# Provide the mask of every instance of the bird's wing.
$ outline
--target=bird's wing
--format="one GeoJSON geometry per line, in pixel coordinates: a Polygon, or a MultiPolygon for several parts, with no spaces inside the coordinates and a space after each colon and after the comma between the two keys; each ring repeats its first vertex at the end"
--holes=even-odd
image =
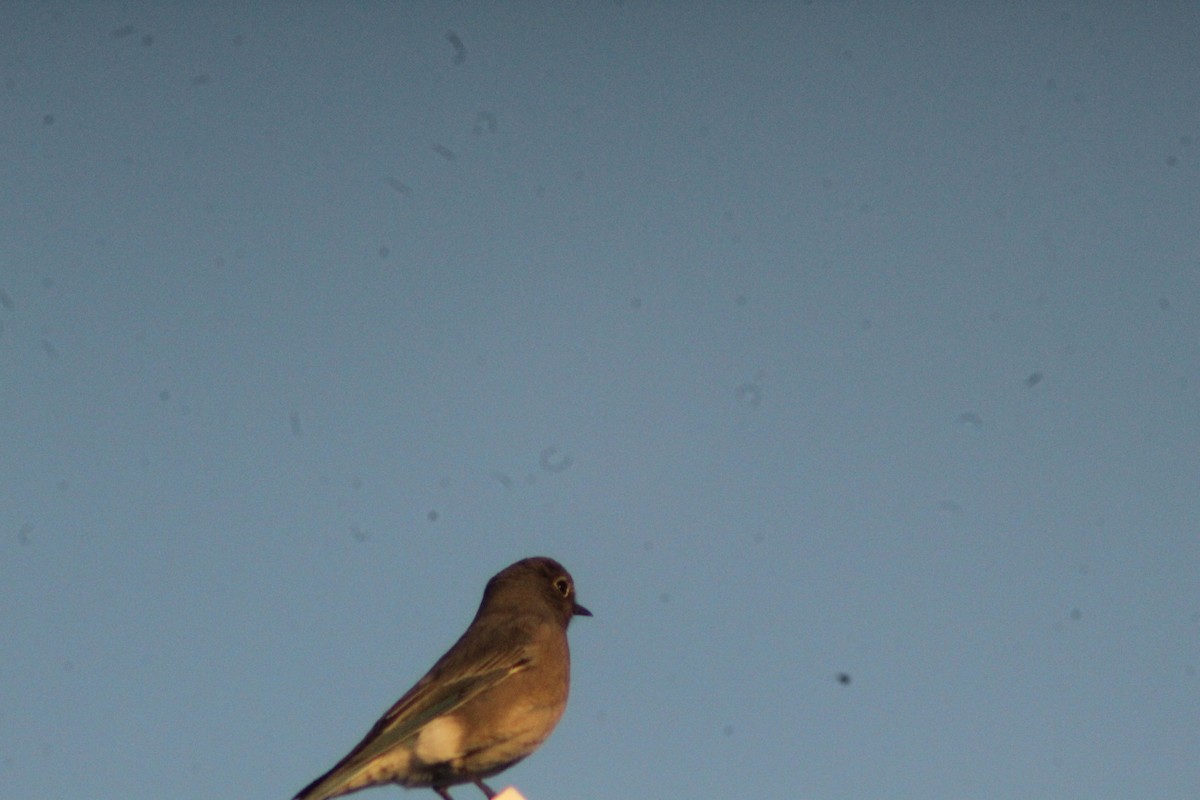
{"type": "Polygon", "coordinates": [[[437,670],[423,679],[391,707],[366,738],[372,742],[363,750],[376,754],[385,751],[409,738],[434,719],[456,709],[475,696],[498,684],[510,676],[525,669],[531,663],[523,646],[516,646],[496,652],[462,669],[437,670]]]}
{"type": "Polygon", "coordinates": [[[327,773],[319,778],[299,793],[296,799],[335,797],[379,756],[406,742],[431,721],[458,708],[472,698],[527,667],[531,663],[524,647],[520,645],[501,649],[474,663],[461,665],[440,662],[388,710],[354,749],[327,773]]]}

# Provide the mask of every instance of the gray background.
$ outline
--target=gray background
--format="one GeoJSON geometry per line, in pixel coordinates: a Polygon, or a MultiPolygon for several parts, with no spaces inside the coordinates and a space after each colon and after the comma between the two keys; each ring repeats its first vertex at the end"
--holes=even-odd
{"type": "Polygon", "coordinates": [[[1200,55],[1196,3],[914,3],[180,4],[6,3],[0,41],[0,791],[5,798],[288,798],[342,755],[463,629],[489,576],[520,556],[550,554],[568,565],[596,618],[574,624],[574,698],[558,731],[538,754],[503,776],[535,800],[558,798],[1192,798],[1200,785],[1200,55]]]}

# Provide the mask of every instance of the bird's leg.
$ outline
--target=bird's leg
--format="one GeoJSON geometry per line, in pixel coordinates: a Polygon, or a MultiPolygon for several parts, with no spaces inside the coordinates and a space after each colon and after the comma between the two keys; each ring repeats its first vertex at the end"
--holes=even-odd
{"type": "Polygon", "coordinates": [[[453,800],[453,799],[446,788],[434,786],[432,787],[437,794],[444,800],[453,800]]]}
{"type": "Polygon", "coordinates": [[[486,797],[490,800],[495,797],[497,793],[488,786],[480,779],[476,778],[473,782],[483,791],[486,797]]]}

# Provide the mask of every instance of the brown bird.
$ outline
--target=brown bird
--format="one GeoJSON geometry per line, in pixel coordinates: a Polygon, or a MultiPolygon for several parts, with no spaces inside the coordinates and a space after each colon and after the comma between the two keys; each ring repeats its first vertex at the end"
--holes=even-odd
{"type": "Polygon", "coordinates": [[[548,557],[525,558],[499,572],[488,582],[476,616],[461,637],[409,691],[395,703],[354,749],[330,770],[298,793],[294,800],[326,800],[365,788],[391,783],[409,787],[431,787],[445,800],[452,800],[447,787],[473,782],[491,799],[496,793],[482,781],[530,755],[549,735],[564,712],[568,696],[570,663],[566,631],[573,616],[592,614],[576,602],[573,579],[561,564],[548,557]]]}

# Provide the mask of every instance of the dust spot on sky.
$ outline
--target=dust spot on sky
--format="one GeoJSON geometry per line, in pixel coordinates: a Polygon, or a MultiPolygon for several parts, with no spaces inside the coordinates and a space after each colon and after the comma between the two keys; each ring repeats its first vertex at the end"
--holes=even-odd
{"type": "Polygon", "coordinates": [[[473,134],[477,136],[481,135],[485,132],[490,133],[496,133],[498,129],[498,121],[495,115],[489,112],[481,111],[476,114],[476,121],[472,129],[473,134]]]}
{"type": "Polygon", "coordinates": [[[1044,376],[1041,371],[1035,371],[1026,378],[1024,382],[1027,387],[1031,388],[1036,386],[1043,380],[1044,376]]]}
{"type": "Polygon", "coordinates": [[[439,143],[434,143],[431,148],[447,161],[450,162],[456,160],[457,156],[451,149],[439,143]]]}
{"type": "Polygon", "coordinates": [[[561,454],[558,447],[551,446],[542,450],[539,456],[539,464],[542,469],[548,472],[563,472],[572,466],[573,460],[570,456],[561,454]]]}
{"type": "Polygon", "coordinates": [[[736,391],[736,397],[738,401],[745,403],[754,408],[759,407],[762,401],[762,391],[757,384],[748,382],[740,385],[736,391]]]}
{"type": "Polygon", "coordinates": [[[445,35],[445,38],[455,50],[453,58],[453,63],[458,64],[463,64],[467,56],[467,50],[462,40],[456,32],[452,30],[448,30],[445,35]]]}
{"type": "Polygon", "coordinates": [[[393,177],[388,177],[386,180],[387,184],[394,190],[399,193],[406,196],[411,196],[412,190],[408,185],[393,177]]]}
{"type": "Polygon", "coordinates": [[[975,427],[981,427],[983,423],[982,419],[976,412],[963,412],[955,419],[956,423],[965,424],[970,424],[975,427]]]}
{"type": "Polygon", "coordinates": [[[110,32],[110,37],[114,39],[121,39],[133,35],[135,31],[135,27],[130,24],[116,28],[110,32]]]}

